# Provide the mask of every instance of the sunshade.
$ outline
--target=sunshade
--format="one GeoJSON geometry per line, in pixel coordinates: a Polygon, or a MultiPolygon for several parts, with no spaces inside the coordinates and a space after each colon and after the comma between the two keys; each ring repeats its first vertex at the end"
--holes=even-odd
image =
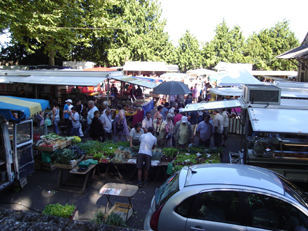
{"type": "Polygon", "coordinates": [[[229,72],[225,75],[217,78],[217,86],[239,86],[243,84],[264,84],[258,80],[253,76],[246,70],[245,69],[241,69],[239,70],[235,70],[227,71],[229,72]]]}
{"type": "Polygon", "coordinates": [[[20,121],[21,119],[28,118],[33,115],[39,112],[48,108],[49,108],[49,103],[47,100],[37,99],[32,99],[24,98],[9,96],[0,96],[0,115],[4,116],[5,119],[9,121],[9,120],[20,121]],[[14,116],[13,116],[11,111],[18,111],[22,112],[22,116],[21,114],[17,120],[14,116]]]}
{"type": "Polygon", "coordinates": [[[173,95],[182,95],[191,93],[187,85],[186,85],[182,82],[172,81],[168,81],[170,82],[165,82],[154,88],[154,94],[173,95]]]}
{"type": "Polygon", "coordinates": [[[181,111],[183,112],[200,111],[209,110],[219,109],[228,108],[234,108],[241,107],[241,102],[238,100],[224,100],[222,101],[218,101],[205,103],[201,103],[189,104],[181,111]]]}
{"type": "Polygon", "coordinates": [[[99,67],[96,67],[92,68],[85,69],[82,71],[106,71],[108,72],[113,71],[117,71],[117,69],[113,68],[99,67]]]}

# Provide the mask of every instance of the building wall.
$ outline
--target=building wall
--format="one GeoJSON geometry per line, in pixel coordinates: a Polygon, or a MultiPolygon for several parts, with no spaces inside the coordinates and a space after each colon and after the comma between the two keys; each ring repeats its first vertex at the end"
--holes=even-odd
{"type": "MultiPolygon", "coordinates": [[[[298,76],[298,81],[301,82],[308,82],[308,59],[302,59],[300,60],[303,64],[302,65],[299,61],[298,76]],[[304,63],[305,65],[305,66],[303,65],[304,63]]],[[[301,45],[305,45],[308,44],[308,32],[307,34],[301,45]]]]}

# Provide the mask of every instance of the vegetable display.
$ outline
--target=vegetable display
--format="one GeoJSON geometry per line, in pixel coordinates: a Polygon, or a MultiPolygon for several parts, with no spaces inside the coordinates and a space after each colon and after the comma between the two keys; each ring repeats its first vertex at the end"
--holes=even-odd
{"type": "Polygon", "coordinates": [[[73,145],[73,147],[62,149],[58,149],[51,154],[51,158],[54,163],[63,164],[70,164],[71,160],[76,160],[80,158],[83,154],[83,152],[79,150],[79,152],[73,145]]]}
{"type": "Polygon", "coordinates": [[[163,148],[163,151],[162,149],[164,155],[167,157],[171,157],[171,158],[176,156],[177,152],[178,154],[178,149],[177,149],[173,147],[165,147],[167,148],[163,148]]]}
{"type": "Polygon", "coordinates": [[[67,205],[62,205],[58,203],[56,204],[52,204],[46,205],[42,213],[45,215],[49,215],[66,218],[71,218],[69,217],[73,216],[74,212],[76,208],[74,204],[70,205],[66,204],[67,205]]]}

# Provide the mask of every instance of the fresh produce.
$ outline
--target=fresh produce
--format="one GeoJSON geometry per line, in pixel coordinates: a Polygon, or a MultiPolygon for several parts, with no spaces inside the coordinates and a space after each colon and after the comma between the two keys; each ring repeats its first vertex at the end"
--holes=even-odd
{"type": "Polygon", "coordinates": [[[56,204],[52,204],[46,205],[42,213],[45,215],[50,215],[59,217],[68,218],[72,216],[73,216],[75,209],[75,205],[71,205],[65,204],[67,205],[62,205],[58,203],[56,204]]]}
{"type": "Polygon", "coordinates": [[[75,152],[73,150],[66,148],[64,149],[59,149],[54,152],[51,155],[51,159],[55,162],[53,163],[66,164],[70,164],[71,160],[76,160],[80,158],[82,154],[75,152]]]}
{"type": "Polygon", "coordinates": [[[177,152],[178,154],[178,149],[177,149],[173,147],[165,147],[167,148],[163,148],[163,151],[162,149],[164,155],[167,157],[171,157],[171,158],[176,156],[177,152]]]}
{"type": "Polygon", "coordinates": [[[119,147],[128,148],[130,147],[130,142],[128,141],[126,142],[118,142],[117,144],[119,147]]]}
{"type": "Polygon", "coordinates": [[[81,142],[81,138],[77,136],[73,136],[73,139],[71,141],[75,144],[77,144],[81,142]]]}
{"type": "Polygon", "coordinates": [[[159,148],[155,148],[152,153],[152,160],[160,160],[163,154],[162,151],[163,150],[159,148]]]}

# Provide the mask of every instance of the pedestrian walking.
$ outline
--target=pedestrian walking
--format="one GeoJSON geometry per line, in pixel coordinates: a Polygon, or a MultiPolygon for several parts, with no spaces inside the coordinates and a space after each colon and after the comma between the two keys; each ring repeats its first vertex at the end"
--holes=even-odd
{"type": "Polygon", "coordinates": [[[85,134],[89,133],[89,132],[93,118],[94,118],[94,114],[97,110],[98,112],[98,108],[97,108],[92,100],[91,99],[88,103],[88,107],[87,120],[88,127],[84,132],[85,134]]]}
{"type": "Polygon", "coordinates": [[[72,107],[73,107],[72,102],[72,100],[71,99],[67,99],[65,102],[67,103],[64,105],[63,112],[63,117],[65,121],[67,128],[66,135],[69,136],[70,136],[70,133],[72,128],[72,124],[71,119],[69,113],[70,112],[72,107]]]}
{"type": "Polygon", "coordinates": [[[211,143],[211,138],[214,132],[214,126],[209,122],[210,118],[210,115],[205,114],[203,117],[204,119],[204,121],[200,122],[197,127],[196,132],[196,134],[199,139],[199,146],[204,146],[208,148],[210,147],[211,143]]]}
{"type": "Polygon", "coordinates": [[[221,136],[223,132],[223,116],[221,115],[219,110],[214,110],[214,115],[213,125],[215,130],[214,137],[214,141],[215,147],[220,147],[221,145],[221,136]]]}
{"type": "Polygon", "coordinates": [[[76,136],[80,136],[79,130],[80,128],[80,120],[78,112],[77,112],[75,107],[72,107],[71,109],[70,116],[72,123],[72,129],[71,131],[72,135],[76,136]]]}
{"type": "Polygon", "coordinates": [[[176,148],[184,148],[188,146],[188,144],[192,138],[193,137],[192,132],[191,124],[188,122],[188,118],[185,116],[183,116],[180,121],[177,122],[174,129],[174,138],[175,140],[176,148]]]}
{"type": "Polygon", "coordinates": [[[223,109],[223,114],[222,112],[223,120],[223,147],[226,147],[226,143],[228,139],[229,122],[229,117],[228,113],[226,109],[223,109]]]}
{"type": "Polygon", "coordinates": [[[89,131],[89,135],[93,140],[104,141],[104,130],[103,125],[99,119],[100,114],[98,110],[94,112],[94,116],[91,122],[89,131]]]}
{"type": "Polygon", "coordinates": [[[111,140],[113,139],[112,128],[112,123],[111,112],[110,108],[106,108],[100,117],[101,118],[99,118],[103,125],[104,129],[104,140],[111,140]]]}
{"type": "Polygon", "coordinates": [[[154,135],[157,139],[158,146],[160,147],[164,147],[166,142],[165,141],[166,135],[165,137],[166,129],[165,127],[167,123],[163,119],[162,115],[158,115],[156,120],[153,121],[154,131],[154,135]]]}
{"type": "Polygon", "coordinates": [[[58,104],[56,100],[53,100],[51,104],[52,104],[52,112],[51,116],[52,120],[53,130],[55,134],[59,135],[59,131],[58,124],[60,121],[60,110],[58,106],[58,104]]]}
{"type": "Polygon", "coordinates": [[[127,142],[128,140],[129,142],[128,134],[129,136],[129,132],[126,119],[125,117],[125,113],[122,107],[122,105],[117,105],[118,113],[115,117],[114,122],[114,133],[115,137],[117,134],[118,138],[118,142],[121,142],[121,137],[124,136],[127,142]]]}

